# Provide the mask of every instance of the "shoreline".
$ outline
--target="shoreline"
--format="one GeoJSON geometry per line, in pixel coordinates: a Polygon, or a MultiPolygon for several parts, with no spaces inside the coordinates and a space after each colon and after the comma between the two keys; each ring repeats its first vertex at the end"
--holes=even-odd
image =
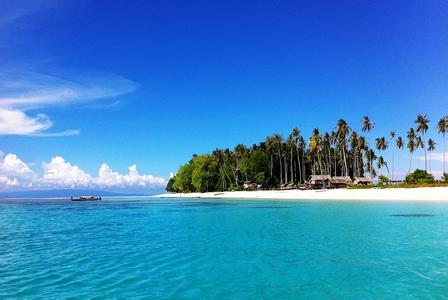
{"type": "Polygon", "coordinates": [[[420,187],[418,188],[364,189],[342,189],[320,190],[281,190],[259,191],[212,192],[202,193],[168,193],[152,196],[155,198],[188,198],[211,199],[221,199],[258,200],[337,200],[342,201],[359,200],[402,201],[448,201],[448,187],[420,187]]]}

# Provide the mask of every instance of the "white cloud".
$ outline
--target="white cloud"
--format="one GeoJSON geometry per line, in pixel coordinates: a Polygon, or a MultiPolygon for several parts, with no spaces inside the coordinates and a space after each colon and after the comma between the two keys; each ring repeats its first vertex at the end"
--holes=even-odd
{"type": "Polygon", "coordinates": [[[103,163],[99,169],[97,182],[99,185],[108,186],[117,186],[121,185],[124,181],[124,176],[120,174],[117,172],[112,171],[109,166],[105,163],[103,163]]]}
{"type": "Polygon", "coordinates": [[[96,183],[101,186],[116,187],[148,187],[153,188],[162,187],[166,185],[166,180],[162,178],[151,175],[140,175],[137,170],[137,166],[135,164],[131,165],[128,169],[128,174],[124,175],[117,172],[112,171],[110,167],[105,163],[103,163],[99,170],[98,177],[96,180],[96,183]]]}
{"type": "Polygon", "coordinates": [[[0,173],[4,175],[8,175],[19,176],[28,177],[35,173],[28,167],[29,166],[14,154],[7,154],[7,155],[1,158],[0,161],[0,173]]]}
{"type": "Polygon", "coordinates": [[[6,186],[6,188],[12,187],[27,186],[25,185],[36,177],[34,171],[29,168],[29,166],[14,154],[10,154],[4,155],[4,153],[0,151],[0,186],[6,186]]]}
{"type": "MultiPolygon", "coordinates": [[[[443,152],[435,152],[431,153],[431,161],[438,161],[443,162],[443,152]]],[[[424,161],[425,159],[425,155],[416,157],[417,161],[418,160],[424,161]]],[[[445,157],[448,162],[448,152],[445,152],[445,157]]],[[[429,153],[427,153],[427,157],[426,158],[428,162],[430,158],[430,157],[429,153]]]]}
{"type": "Polygon", "coordinates": [[[62,156],[55,156],[47,163],[42,164],[43,170],[43,174],[39,175],[15,154],[10,154],[4,155],[0,150],[0,189],[17,188],[21,189],[64,188],[120,188],[124,189],[129,188],[141,188],[145,189],[160,188],[166,186],[167,179],[147,174],[139,174],[136,164],[131,165],[128,170],[128,174],[121,174],[112,170],[106,163],[102,164],[98,173],[98,177],[93,177],[78,166],[66,161],[62,156]]]}
{"type": "MultiPolygon", "coordinates": [[[[67,130],[62,132],[50,133],[45,131],[53,126],[53,122],[44,114],[38,114],[34,116],[30,116],[27,111],[50,106],[60,106],[87,103],[104,99],[113,99],[118,96],[128,93],[136,89],[137,85],[133,82],[122,77],[111,73],[75,72],[68,74],[51,75],[35,72],[3,69],[0,78],[0,135],[22,135],[45,136],[65,136],[78,134],[80,130],[67,130]]],[[[113,100],[112,105],[116,105],[117,100],[113,100]]]]}
{"type": "Polygon", "coordinates": [[[92,179],[90,175],[86,173],[77,166],[71,164],[67,162],[63,158],[59,156],[54,156],[49,163],[44,163],[43,165],[44,173],[43,178],[43,182],[47,184],[52,187],[68,187],[72,188],[77,187],[85,187],[90,185],[92,179]]]}
{"type": "Polygon", "coordinates": [[[112,73],[100,72],[83,72],[73,71],[69,73],[60,73],[56,75],[43,74],[38,72],[12,70],[8,71],[3,71],[0,77],[0,106],[15,107],[25,109],[34,108],[51,105],[63,105],[78,102],[87,102],[100,99],[112,98],[133,91],[137,86],[134,82],[112,73]]]}
{"type": "Polygon", "coordinates": [[[16,178],[10,179],[10,178],[6,176],[0,175],[0,185],[6,185],[6,187],[15,187],[19,185],[19,184],[16,178]]]}
{"type": "Polygon", "coordinates": [[[52,133],[35,133],[31,135],[34,137],[61,137],[68,136],[79,135],[80,134],[80,130],[65,130],[67,131],[52,133]]]}
{"type": "Polygon", "coordinates": [[[23,112],[19,110],[13,109],[6,109],[0,107],[0,135],[30,135],[34,134],[39,133],[51,127],[52,123],[48,118],[48,117],[42,114],[39,114],[35,117],[29,117],[23,112]]]}

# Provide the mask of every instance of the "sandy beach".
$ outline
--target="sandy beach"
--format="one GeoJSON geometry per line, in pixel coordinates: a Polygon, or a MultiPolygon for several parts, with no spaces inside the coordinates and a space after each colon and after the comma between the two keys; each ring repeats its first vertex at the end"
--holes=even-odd
{"type": "Polygon", "coordinates": [[[192,198],[215,199],[234,199],[261,200],[265,199],[276,200],[357,200],[412,201],[448,201],[448,187],[432,187],[430,188],[402,188],[380,189],[344,189],[322,190],[307,190],[303,191],[299,190],[273,191],[248,191],[226,192],[196,193],[161,194],[153,197],[166,198],[192,198]]]}

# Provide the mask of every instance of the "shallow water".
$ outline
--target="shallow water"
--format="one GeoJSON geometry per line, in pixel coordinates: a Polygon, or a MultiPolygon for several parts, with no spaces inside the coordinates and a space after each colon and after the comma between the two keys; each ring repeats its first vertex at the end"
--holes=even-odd
{"type": "Polygon", "coordinates": [[[192,200],[180,199],[110,199],[99,202],[72,202],[64,200],[36,200],[0,200],[0,298],[96,298],[222,298],[243,299],[312,297],[317,298],[394,298],[400,296],[426,298],[431,295],[436,298],[448,295],[448,203],[399,202],[324,202],[192,200]]]}

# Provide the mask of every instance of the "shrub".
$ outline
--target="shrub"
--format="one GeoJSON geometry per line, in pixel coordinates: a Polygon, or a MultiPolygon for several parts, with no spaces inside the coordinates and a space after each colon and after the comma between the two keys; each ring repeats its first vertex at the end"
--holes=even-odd
{"type": "Polygon", "coordinates": [[[444,173],[443,177],[441,178],[443,179],[445,183],[448,183],[448,173],[444,173]]]}
{"type": "Polygon", "coordinates": [[[170,178],[168,182],[166,187],[166,191],[171,192],[177,192],[175,188],[174,189],[173,185],[175,181],[175,176],[171,178],[170,178]]]}
{"type": "Polygon", "coordinates": [[[389,178],[383,175],[380,175],[378,178],[378,183],[382,185],[383,184],[387,184],[390,180],[389,178]]]}
{"type": "Polygon", "coordinates": [[[435,183],[435,181],[433,175],[432,175],[427,172],[423,170],[418,169],[414,171],[414,172],[407,175],[405,180],[407,184],[430,184],[435,183]]]}

